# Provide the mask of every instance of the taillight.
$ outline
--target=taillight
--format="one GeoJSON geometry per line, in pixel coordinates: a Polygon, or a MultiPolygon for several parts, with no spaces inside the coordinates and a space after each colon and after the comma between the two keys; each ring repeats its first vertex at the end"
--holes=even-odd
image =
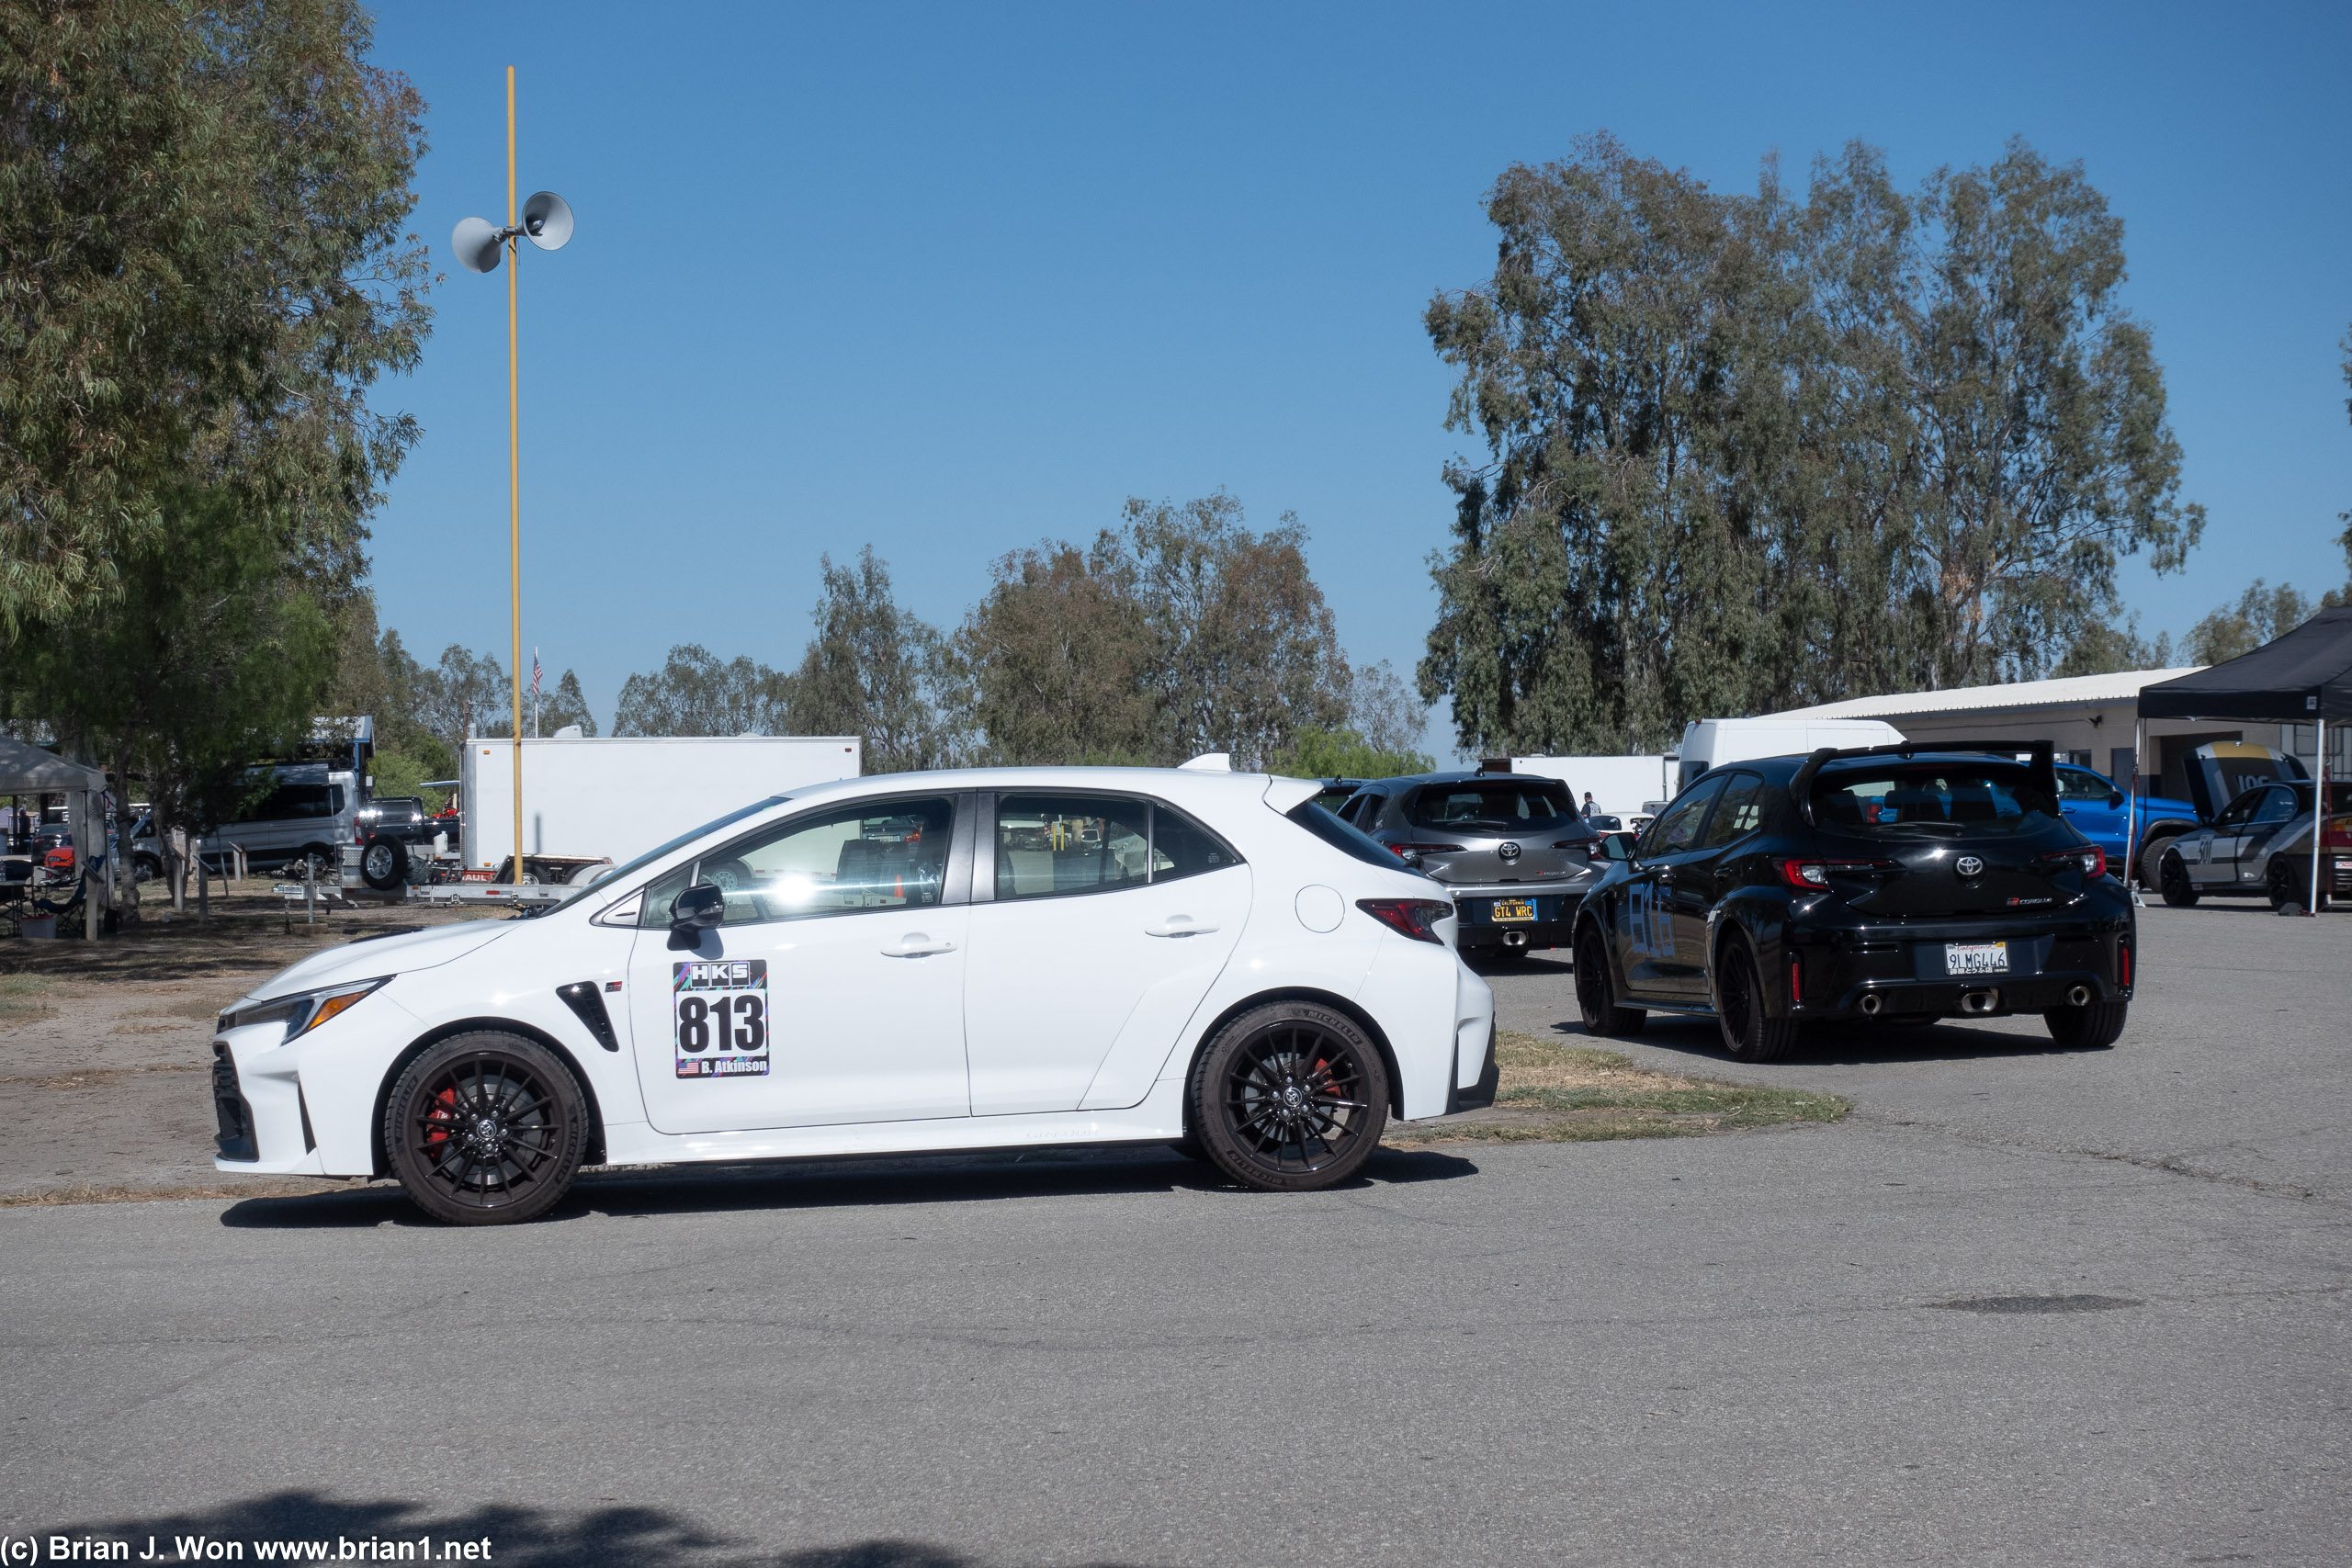
{"type": "Polygon", "coordinates": [[[1465,846],[1448,843],[1400,843],[1390,846],[1400,858],[1409,859],[1417,855],[1435,853],[1461,852],[1465,846]]]}
{"type": "Polygon", "coordinates": [[[2335,849],[2352,849],[2352,817],[2329,818],[2323,834],[2323,846],[2335,849]]]}
{"type": "Polygon", "coordinates": [[[2052,872],[2078,868],[2085,876],[2095,879],[2106,874],[2107,862],[2104,851],[2095,846],[2083,846],[2041,857],[2041,863],[2052,872]]]}
{"type": "Polygon", "coordinates": [[[1435,931],[1437,923],[1454,915],[1454,908],[1450,902],[1424,899],[1400,898],[1396,899],[1360,899],[1357,907],[1394,931],[1410,939],[1442,945],[1442,938],[1435,931]]]}
{"type": "Polygon", "coordinates": [[[1877,863],[1860,861],[1815,860],[1798,857],[1782,857],[1776,862],[1784,883],[1799,891],[1819,891],[1828,889],[1833,875],[1855,875],[1871,872],[1877,863]]]}

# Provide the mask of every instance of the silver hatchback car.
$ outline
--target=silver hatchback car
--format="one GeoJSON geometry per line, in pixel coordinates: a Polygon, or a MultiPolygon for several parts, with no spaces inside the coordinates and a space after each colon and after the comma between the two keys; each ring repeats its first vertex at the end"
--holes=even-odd
{"type": "Polygon", "coordinates": [[[1573,791],[1555,778],[1497,773],[1450,773],[1380,780],[1365,784],[1340,807],[1341,818],[1449,889],[1456,908],[1460,948],[1516,958],[1534,950],[1569,946],[1576,905],[1607,868],[1600,833],[1577,814],[1573,791]]]}
{"type": "MultiPolygon", "coordinates": [[[[2243,791],[2212,820],[2171,840],[2162,850],[2157,880],[2164,902],[2174,907],[2191,907],[2206,895],[2266,895],[2274,908],[2311,907],[2312,838],[2316,786],[2309,780],[2280,780],[2243,791]]],[[[2319,859],[2321,908],[2334,897],[2352,896],[2352,784],[2329,784],[2329,814],[2323,823],[2319,859]]]]}

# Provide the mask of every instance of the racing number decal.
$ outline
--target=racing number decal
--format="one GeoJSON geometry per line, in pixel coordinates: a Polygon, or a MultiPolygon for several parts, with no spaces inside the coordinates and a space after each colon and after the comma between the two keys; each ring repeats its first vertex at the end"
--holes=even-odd
{"type": "Polygon", "coordinates": [[[763,959],[732,961],[681,963],[673,964],[673,1036],[676,1076],[682,1078],[767,1075],[771,1067],[766,963],[763,959]]]}

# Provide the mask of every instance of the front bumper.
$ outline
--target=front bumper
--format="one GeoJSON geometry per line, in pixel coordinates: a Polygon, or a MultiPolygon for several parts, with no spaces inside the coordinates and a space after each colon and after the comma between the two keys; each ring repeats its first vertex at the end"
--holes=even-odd
{"type": "Polygon", "coordinates": [[[1544,949],[1567,946],[1571,942],[1575,910],[1597,878],[1596,874],[1536,884],[1510,884],[1447,887],[1457,910],[1457,945],[1465,952],[1510,948],[1544,949]],[[1495,906],[1514,901],[1527,902],[1532,919],[1496,919],[1495,906]]]}
{"type": "Polygon", "coordinates": [[[2127,916],[2121,919],[2079,919],[2039,924],[1879,924],[1792,931],[1784,957],[1792,991],[1789,1016],[1797,1020],[1887,1016],[1991,1017],[2040,1012],[2089,1001],[2130,999],[2138,959],[2135,927],[2127,916]],[[2007,968],[1991,973],[1953,973],[1948,964],[1948,944],[2002,942],[2007,968]]]}

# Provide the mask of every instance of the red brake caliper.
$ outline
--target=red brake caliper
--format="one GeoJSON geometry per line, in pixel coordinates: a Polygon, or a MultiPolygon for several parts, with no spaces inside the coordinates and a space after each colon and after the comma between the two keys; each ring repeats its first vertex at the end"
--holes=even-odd
{"type": "Polygon", "coordinates": [[[427,1114],[428,1129],[425,1134],[426,1145],[432,1145],[446,1142],[449,1135],[447,1125],[455,1120],[455,1099],[454,1089],[445,1089],[435,1097],[432,1109],[427,1114]]]}

